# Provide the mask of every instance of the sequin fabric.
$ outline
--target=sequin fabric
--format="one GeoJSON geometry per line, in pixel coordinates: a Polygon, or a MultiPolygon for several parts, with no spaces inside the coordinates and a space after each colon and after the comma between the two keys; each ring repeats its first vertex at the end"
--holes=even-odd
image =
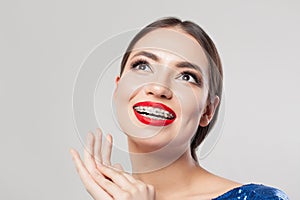
{"type": "Polygon", "coordinates": [[[214,200],[289,200],[288,196],[282,191],[278,189],[271,187],[259,184],[255,184],[251,183],[251,184],[244,185],[240,187],[233,189],[218,197],[213,199],[214,200]]]}

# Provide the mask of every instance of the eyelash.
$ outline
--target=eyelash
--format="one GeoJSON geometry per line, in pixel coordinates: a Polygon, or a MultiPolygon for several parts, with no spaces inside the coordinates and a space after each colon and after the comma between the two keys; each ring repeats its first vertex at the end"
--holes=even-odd
{"type": "MultiPolygon", "coordinates": [[[[201,86],[202,84],[202,79],[198,77],[198,75],[193,72],[189,71],[184,71],[182,72],[181,72],[179,76],[176,78],[178,78],[184,75],[188,75],[192,77],[195,81],[197,83],[190,82],[193,84],[201,86]]],[[[140,70],[136,68],[139,66],[142,65],[146,65],[150,68],[151,72],[152,70],[148,61],[143,59],[139,59],[135,61],[131,64],[131,69],[140,70]]]]}
{"type": "Polygon", "coordinates": [[[179,77],[184,75],[188,75],[192,77],[195,81],[196,83],[191,82],[194,84],[199,85],[201,86],[202,84],[202,79],[198,77],[198,75],[193,72],[189,71],[183,71],[179,76],[179,77]]]}
{"type": "Polygon", "coordinates": [[[149,65],[148,61],[147,61],[143,59],[140,59],[136,61],[131,64],[131,69],[134,69],[139,70],[135,68],[139,67],[137,66],[143,65],[147,65],[150,69],[152,71],[149,65]]]}

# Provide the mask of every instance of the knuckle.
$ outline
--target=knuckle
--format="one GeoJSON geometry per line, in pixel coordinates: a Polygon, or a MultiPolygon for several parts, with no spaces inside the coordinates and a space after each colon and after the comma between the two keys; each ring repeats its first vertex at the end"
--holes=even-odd
{"type": "Polygon", "coordinates": [[[130,192],[134,197],[138,192],[138,188],[134,187],[132,188],[131,188],[130,192]]]}
{"type": "Polygon", "coordinates": [[[147,190],[147,186],[143,183],[139,183],[135,186],[137,187],[139,191],[146,191],[147,190]]]}
{"type": "Polygon", "coordinates": [[[147,185],[148,190],[151,192],[153,192],[155,190],[153,185],[147,185]]]}

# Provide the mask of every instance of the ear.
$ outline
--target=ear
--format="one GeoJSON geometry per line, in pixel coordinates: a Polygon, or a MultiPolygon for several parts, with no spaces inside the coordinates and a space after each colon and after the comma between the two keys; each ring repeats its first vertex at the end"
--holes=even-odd
{"type": "Polygon", "coordinates": [[[116,87],[114,91],[114,97],[116,92],[116,91],[118,87],[119,79],[120,81],[120,76],[117,76],[115,80],[116,87]]]}
{"type": "Polygon", "coordinates": [[[200,121],[199,125],[202,127],[206,127],[209,124],[213,117],[216,109],[218,107],[220,100],[221,99],[217,96],[215,96],[215,98],[213,102],[212,104],[212,102],[208,102],[201,118],[200,121]]]}

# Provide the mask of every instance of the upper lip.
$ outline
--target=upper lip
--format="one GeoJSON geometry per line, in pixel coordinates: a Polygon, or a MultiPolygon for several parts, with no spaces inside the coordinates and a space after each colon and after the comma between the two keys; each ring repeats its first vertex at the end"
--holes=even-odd
{"type": "Polygon", "coordinates": [[[174,111],[169,107],[162,103],[149,101],[142,101],[144,102],[139,102],[133,105],[133,108],[139,106],[144,106],[156,108],[162,109],[167,111],[172,114],[175,119],[176,117],[176,115],[174,111]]]}

